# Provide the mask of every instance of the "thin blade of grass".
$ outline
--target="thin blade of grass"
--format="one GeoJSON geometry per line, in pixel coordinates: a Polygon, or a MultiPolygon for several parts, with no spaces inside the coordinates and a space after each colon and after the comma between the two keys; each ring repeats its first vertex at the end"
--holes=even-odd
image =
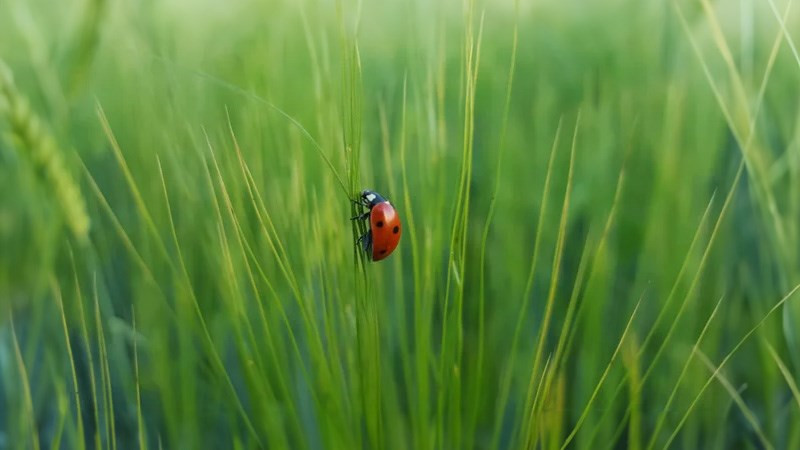
{"type": "Polygon", "coordinates": [[[688,371],[694,355],[698,349],[712,321],[716,315],[719,308],[724,297],[721,297],[712,311],[705,324],[700,334],[694,344],[693,349],[686,361],[664,406],[658,416],[654,430],[651,433],[651,437],[646,447],[648,450],[653,449],[655,445],[661,430],[665,422],[668,410],[669,412],[679,387],[688,371]]]}
{"type": "Polygon", "coordinates": [[[133,333],[134,375],[134,379],[136,395],[136,406],[137,432],[138,448],[141,450],[147,450],[147,441],[142,406],[140,377],[138,343],[139,340],[136,325],[136,311],[134,305],[131,308],[131,317],[133,333]]]}
{"type": "Polygon", "coordinates": [[[706,381],[698,393],[692,401],[665,444],[664,449],[668,448],[676,437],[679,432],[696,406],[705,391],[714,379],[716,375],[726,364],[730,359],[742,346],[767,320],[771,316],[785,304],[800,288],[799,283],[771,308],[736,344],[726,355],[718,365],[716,370],[706,381]]]}
{"type": "Polygon", "coordinates": [[[561,450],[563,450],[567,447],[577,434],[583,422],[587,416],[594,401],[605,380],[608,375],[613,364],[623,344],[632,324],[642,300],[641,296],[630,316],[627,324],[620,338],[613,354],[602,374],[579,418],[575,425],[561,446],[561,450]]]}
{"type": "Polygon", "coordinates": [[[771,356],[780,370],[795,400],[800,408],[800,391],[794,378],[794,376],[780,357],[777,352],[770,343],[765,341],[765,344],[771,356]]]}
{"type": "Polygon", "coordinates": [[[79,388],[77,373],[73,351],[66,319],[66,315],[61,290],[55,278],[50,278],[51,290],[55,299],[59,306],[60,315],[70,367],[72,379],[73,399],[76,408],[75,417],[77,428],[76,432],[77,436],[77,441],[80,449],[86,449],[84,430],[81,396],[79,388]]]}
{"type": "Polygon", "coordinates": [[[494,186],[491,192],[490,202],[481,238],[479,262],[478,313],[478,346],[476,360],[476,373],[471,390],[472,404],[466,432],[467,440],[465,444],[468,449],[472,447],[478,416],[483,378],[485,343],[485,314],[486,294],[485,279],[486,271],[485,267],[487,242],[490,229],[494,217],[497,195],[499,190],[502,172],[502,166],[506,143],[506,137],[517,56],[518,32],[519,0],[514,0],[514,23],[512,31],[512,45],[506,87],[506,94],[504,103],[498,147],[494,186]]]}
{"type": "Polygon", "coordinates": [[[31,388],[28,376],[28,371],[26,367],[20,347],[14,323],[13,313],[9,312],[10,318],[11,335],[13,344],[15,361],[17,366],[19,380],[22,388],[21,391],[26,418],[26,421],[30,428],[29,435],[31,448],[38,450],[40,447],[37,424],[31,393],[31,388]]]}
{"type": "MultiPolygon", "coordinates": [[[[758,93],[753,113],[750,120],[746,142],[742,142],[737,129],[715,80],[711,73],[699,47],[691,32],[687,21],[678,3],[673,1],[673,6],[677,14],[683,29],[700,63],[706,78],[721,110],[744,155],[748,153],[748,148],[752,145],[755,133],[756,119],[763,103],[767,85],[772,71],[780,44],[784,34],[780,33],[776,36],[758,93]]],[[[725,203],[729,201],[741,175],[742,170],[747,163],[747,158],[743,157],[734,182],[729,191],[725,203]]],[[[618,425],[615,436],[619,436],[629,413],[626,413],[618,425]]],[[[652,327],[640,351],[644,351],[656,327],[652,327]]],[[[663,307],[656,320],[657,324],[667,307],[663,307]]],[[[790,1],[784,13],[787,14],[793,0],[790,1]]],[[[675,291],[680,274],[672,290],[675,291]]],[[[716,224],[723,218],[721,213],[716,224]]],[[[684,263],[684,267],[688,260],[689,252],[684,263]]],[[[619,392],[622,385],[621,383],[617,390],[619,392]]],[[[598,426],[592,436],[599,430],[598,426]]],[[[694,245],[694,240],[689,251],[694,245]]],[[[683,267],[679,273],[683,273],[683,267]]],[[[668,299],[672,297],[672,291],[668,299]]],[[[648,375],[646,371],[644,378],[648,375]]],[[[617,441],[615,437],[612,441],[617,441]]]]}
{"type": "Polygon", "coordinates": [[[739,392],[734,388],[730,382],[699,348],[695,347],[694,352],[698,355],[701,360],[728,392],[741,411],[747,421],[751,426],[759,439],[764,448],[770,450],[775,448],[765,436],[756,416],[743,400],[739,392]]]}
{"type": "Polygon", "coordinates": [[[526,441],[525,448],[531,445],[535,446],[537,442],[528,442],[531,437],[531,430],[536,430],[532,423],[535,411],[534,399],[535,395],[532,390],[534,378],[538,377],[539,368],[549,332],[550,322],[552,317],[561,269],[561,265],[566,239],[569,209],[573,185],[574,167],[578,136],[581,119],[581,113],[579,109],[574,128],[569,161],[569,165],[556,245],[551,270],[549,291],[544,313],[538,334],[537,344],[532,365],[530,382],[526,399],[526,407],[523,418],[527,418],[522,426],[522,435],[526,441]]]}
{"type": "Polygon", "coordinates": [[[97,284],[97,276],[95,272],[93,275],[93,290],[95,323],[97,338],[97,346],[98,350],[101,378],[101,389],[103,401],[104,423],[107,441],[110,442],[110,447],[114,450],[116,449],[116,423],[114,411],[114,407],[112,383],[108,359],[108,351],[106,346],[105,335],[102,323],[99,300],[99,294],[97,284]]]}
{"type": "Polygon", "coordinates": [[[563,119],[559,120],[549,158],[544,183],[534,241],[534,248],[530,264],[530,268],[525,290],[522,297],[520,309],[517,315],[517,320],[514,331],[505,370],[501,383],[495,411],[495,418],[490,449],[497,450],[499,443],[502,424],[504,419],[506,406],[511,388],[513,371],[523,323],[527,313],[539,251],[549,193],[551,177],[563,119]]]}

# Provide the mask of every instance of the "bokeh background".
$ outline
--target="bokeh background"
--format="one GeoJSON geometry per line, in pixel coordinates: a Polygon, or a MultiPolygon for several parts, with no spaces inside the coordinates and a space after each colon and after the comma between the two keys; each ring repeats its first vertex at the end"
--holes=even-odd
{"type": "Polygon", "coordinates": [[[787,0],[712,1],[444,0],[231,0],[2,0],[0,12],[0,449],[59,448],[312,448],[482,449],[519,448],[800,448],[800,299],[794,294],[800,280],[800,55],[800,11],[787,0]],[[404,222],[401,245],[387,260],[372,264],[352,245],[362,229],[348,221],[357,211],[348,199],[364,188],[373,188],[391,200],[404,222]]]}

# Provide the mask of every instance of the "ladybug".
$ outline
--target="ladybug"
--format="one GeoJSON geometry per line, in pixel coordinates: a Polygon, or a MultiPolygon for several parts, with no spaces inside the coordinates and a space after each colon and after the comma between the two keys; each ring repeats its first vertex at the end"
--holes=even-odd
{"type": "Polygon", "coordinates": [[[369,220],[369,230],[356,241],[373,261],[379,261],[389,256],[396,248],[400,239],[402,230],[401,223],[398,213],[388,200],[373,190],[365,190],[360,193],[358,200],[352,201],[369,210],[350,219],[353,220],[369,220]]]}

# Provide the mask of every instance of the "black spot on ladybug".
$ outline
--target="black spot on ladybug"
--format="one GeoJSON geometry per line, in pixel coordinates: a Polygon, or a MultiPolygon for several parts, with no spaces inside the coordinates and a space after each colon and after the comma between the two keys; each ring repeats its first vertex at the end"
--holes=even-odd
{"type": "Polygon", "coordinates": [[[376,221],[376,226],[379,227],[383,227],[384,224],[383,221],[378,221],[377,223],[376,221]]]}
{"type": "Polygon", "coordinates": [[[394,234],[398,234],[399,232],[399,226],[394,226],[393,231],[394,234]]]}
{"type": "Polygon", "coordinates": [[[380,254],[384,254],[388,251],[385,249],[381,250],[380,249],[380,254]]]}

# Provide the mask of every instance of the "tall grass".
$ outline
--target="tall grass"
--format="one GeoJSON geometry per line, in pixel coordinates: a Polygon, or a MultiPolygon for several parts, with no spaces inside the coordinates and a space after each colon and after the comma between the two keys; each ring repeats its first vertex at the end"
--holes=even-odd
{"type": "Polygon", "coordinates": [[[575,2],[511,0],[368,2],[166,0],[150,2],[10,0],[0,7],[0,449],[55,448],[415,448],[794,448],[800,446],[799,364],[800,114],[797,105],[800,65],[795,34],[800,16],[791,0],[716,2],[708,0],[575,2]],[[348,219],[359,212],[352,200],[367,187],[390,199],[404,221],[401,244],[388,259],[374,264],[354,243],[367,226],[348,219]]]}

